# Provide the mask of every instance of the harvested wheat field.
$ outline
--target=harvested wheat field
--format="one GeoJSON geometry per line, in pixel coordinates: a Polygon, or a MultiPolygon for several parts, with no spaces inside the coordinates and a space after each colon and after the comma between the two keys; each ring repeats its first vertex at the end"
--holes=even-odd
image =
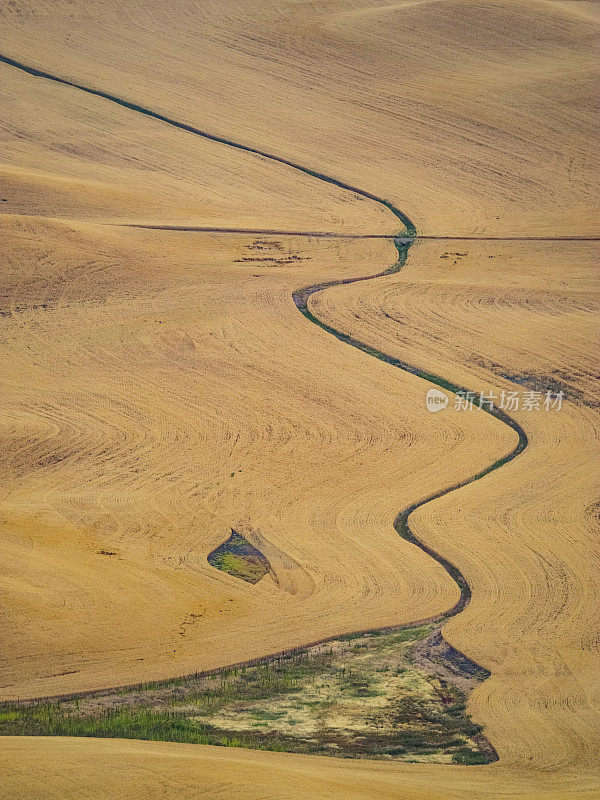
{"type": "Polygon", "coordinates": [[[65,2],[14,0],[3,8],[0,203],[4,258],[0,291],[3,365],[2,646],[0,676],[1,798],[378,798],[527,798],[564,800],[599,797],[598,443],[598,164],[594,154],[599,6],[584,0],[298,0],[65,2]]]}

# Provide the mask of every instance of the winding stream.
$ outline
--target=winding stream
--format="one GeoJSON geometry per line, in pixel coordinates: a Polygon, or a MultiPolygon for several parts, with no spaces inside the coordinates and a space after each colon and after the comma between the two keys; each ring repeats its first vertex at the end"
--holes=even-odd
{"type": "MultiPolygon", "coordinates": [[[[331,326],[319,319],[309,306],[310,297],[331,287],[371,280],[398,272],[405,264],[410,247],[417,236],[416,228],[409,218],[390,201],[338,179],[276,155],[202,130],[106,92],[56,76],[0,54],[0,61],[33,76],[69,86],[198,136],[281,164],[379,204],[392,213],[404,227],[393,239],[399,255],[397,261],[386,269],[373,275],[322,282],[294,291],[292,297],[296,306],[306,319],[322,328],[342,342],[378,359],[421,378],[453,394],[467,393],[467,388],[383,352],[331,326]]],[[[421,506],[482,478],[517,457],[529,443],[524,429],[506,412],[496,407],[489,408],[483,405],[481,410],[499,420],[516,432],[518,439],[516,446],[507,454],[479,472],[459,482],[431,494],[399,512],[394,521],[394,527],[401,537],[418,547],[441,565],[460,588],[460,598],[452,608],[441,614],[412,624],[440,623],[434,635],[439,644],[441,624],[464,609],[472,598],[470,586],[458,567],[418,538],[412,531],[409,524],[410,515],[421,506]]],[[[464,671],[478,666],[446,644],[446,652],[449,658],[462,665],[464,671]]],[[[188,227],[165,226],[169,230],[194,230],[188,227]]],[[[159,228],[163,226],[139,225],[134,227],[159,228]]],[[[224,228],[223,232],[244,232],[224,228]]],[[[372,238],[391,238],[374,234],[372,238]]],[[[332,235],[308,233],[304,235],[332,235]]],[[[329,637],[328,642],[338,637],[329,637]]]]}

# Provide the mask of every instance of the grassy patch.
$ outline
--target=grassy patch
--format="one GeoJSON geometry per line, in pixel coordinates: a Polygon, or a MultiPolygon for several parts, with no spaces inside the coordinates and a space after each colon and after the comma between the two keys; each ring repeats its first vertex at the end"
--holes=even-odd
{"type": "Polygon", "coordinates": [[[55,735],[134,738],[344,756],[469,764],[487,763],[491,759],[477,744],[481,729],[467,717],[464,693],[436,677],[423,674],[410,660],[413,647],[432,632],[432,626],[341,637],[337,640],[263,665],[227,670],[217,674],[151,683],[132,689],[50,703],[3,704],[0,708],[0,735],[55,735]]]}
{"type": "Polygon", "coordinates": [[[254,584],[263,578],[270,570],[270,565],[267,559],[239,533],[232,531],[231,537],[208,555],[207,560],[214,567],[244,581],[254,584]]]}

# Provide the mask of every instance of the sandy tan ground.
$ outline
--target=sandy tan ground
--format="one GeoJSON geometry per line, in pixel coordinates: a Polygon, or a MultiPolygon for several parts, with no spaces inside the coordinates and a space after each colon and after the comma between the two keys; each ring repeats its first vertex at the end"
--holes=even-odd
{"type": "MultiPolygon", "coordinates": [[[[187,2],[183,0],[79,4],[63,0],[15,0],[3,10],[5,55],[148,105],[178,119],[297,160],[396,201],[424,233],[586,233],[597,231],[595,182],[597,165],[590,143],[595,128],[597,4],[593,2],[538,0],[433,0],[390,3],[380,0],[328,0],[314,3],[261,0],[187,2]]],[[[182,211],[184,216],[197,218],[198,211],[182,211]]]]}
{"type": "Polygon", "coordinates": [[[5,628],[4,696],[13,697],[50,694],[185,673],[283,649],[334,634],[422,618],[452,606],[459,591],[442,569],[417,549],[401,541],[391,525],[396,512],[439,480],[450,484],[510,450],[514,435],[495,420],[459,418],[449,427],[442,422],[418,430],[423,410],[423,382],[340,346],[330,335],[308,324],[292,304],[291,289],[323,277],[373,271],[395,255],[391,243],[320,240],[278,240],[265,251],[252,249],[257,238],[99,228],[23,219],[7,221],[14,247],[14,283],[7,290],[16,308],[6,343],[11,370],[4,391],[10,405],[10,497],[5,507],[5,557],[12,618],[5,628]],[[254,536],[274,567],[278,587],[269,577],[255,587],[219,572],[206,563],[206,555],[230,534],[230,526],[254,536]],[[286,258],[288,250],[301,260],[276,266],[272,261],[235,262],[244,257],[286,258]],[[439,465],[431,450],[457,454],[439,465]],[[24,281],[23,263],[32,265],[24,281]]]}
{"type": "Polygon", "coordinates": [[[389,766],[379,762],[355,761],[278,753],[270,753],[167,743],[53,738],[24,739],[10,738],[4,744],[2,757],[7,778],[4,796],[8,798],[57,798],[101,797],[110,800],[136,800],[140,797],[213,798],[235,798],[241,796],[250,800],[325,800],[336,797],[351,800],[463,800],[475,797],[479,800],[594,800],[598,795],[597,777],[581,770],[546,773],[538,771],[515,770],[501,765],[485,767],[434,767],[426,764],[389,766]],[[40,782],[40,767],[43,763],[43,778],[40,782]]]}
{"type": "MultiPolygon", "coordinates": [[[[357,352],[305,321],[291,303],[291,290],[317,280],[377,272],[396,257],[390,242],[207,236],[116,228],[99,223],[137,221],[375,232],[392,232],[398,225],[382,208],[286,168],[171,129],[103,101],[0,66],[7,93],[2,204],[8,266],[3,281],[8,500],[3,507],[3,697],[41,695],[176,674],[254,656],[340,632],[411,620],[444,610],[455,602],[458,590],[439,566],[397,537],[390,524],[398,509],[487,465],[514,447],[515,434],[480,413],[427,415],[424,382],[357,352]],[[207,566],[205,555],[229,534],[230,525],[240,528],[269,554],[278,580],[250,587],[207,566]]],[[[522,415],[531,448],[501,471],[414,514],[414,531],[459,565],[475,589],[471,607],[446,627],[448,639],[494,673],[472,697],[471,710],[500,752],[500,765],[482,768],[386,767],[310,758],[149,743],[26,739],[5,741],[5,797],[196,796],[200,787],[208,797],[591,797],[596,790],[597,694],[591,520],[595,509],[591,450],[598,428],[591,350],[594,245],[440,243],[415,245],[400,276],[331,291],[312,300],[318,312],[361,339],[476,389],[507,388],[504,374],[546,377],[557,370],[570,398],[561,412],[522,415]]],[[[585,2],[461,2],[215,3],[201,5],[12,3],[2,11],[6,55],[151,106],[173,117],[295,160],[393,200],[426,234],[594,235],[598,210],[590,142],[594,123],[592,43],[597,33],[597,5],[585,2]]]]}

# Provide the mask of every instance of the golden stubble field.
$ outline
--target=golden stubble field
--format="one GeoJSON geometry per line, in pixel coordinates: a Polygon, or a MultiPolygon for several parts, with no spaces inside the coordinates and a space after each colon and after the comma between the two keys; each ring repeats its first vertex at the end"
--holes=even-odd
{"type": "MultiPolygon", "coordinates": [[[[273,162],[203,140],[76,90],[1,66],[8,120],[2,128],[5,265],[2,281],[6,472],[3,510],[3,698],[31,697],[170,676],[241,660],[339,633],[422,618],[451,607],[459,592],[441,567],[399,538],[390,524],[400,509],[487,466],[514,447],[516,434],[480,412],[427,414],[424,382],[344,345],[300,316],[291,299],[292,290],[321,280],[378,273],[396,258],[390,241],[180,233],[118,227],[127,222],[390,234],[399,223],[380,206],[273,162]],[[205,555],[228,536],[234,526],[267,552],[276,573],[253,588],[208,566],[205,555]]],[[[310,308],[329,324],[395,356],[477,390],[510,389],[508,378],[560,381],[568,397],[561,411],[517,414],[530,439],[528,450],[502,470],[418,510],[410,522],[416,534],[460,567],[473,587],[473,602],[444,630],[447,639],[493,673],[471,697],[470,710],[499,751],[500,763],[486,767],[402,766],[160,743],[20,738],[3,740],[6,797],[152,796],[166,789],[174,796],[246,797],[592,797],[597,789],[597,609],[594,600],[597,404],[593,389],[597,243],[441,241],[414,244],[402,273],[313,296],[310,308]]],[[[286,157],[390,199],[413,219],[420,233],[505,236],[594,236],[598,210],[590,143],[594,122],[592,44],[598,28],[595,2],[267,3],[152,4],[15,4],[4,8],[4,55],[118,95],[209,131],[286,157]]]]}

